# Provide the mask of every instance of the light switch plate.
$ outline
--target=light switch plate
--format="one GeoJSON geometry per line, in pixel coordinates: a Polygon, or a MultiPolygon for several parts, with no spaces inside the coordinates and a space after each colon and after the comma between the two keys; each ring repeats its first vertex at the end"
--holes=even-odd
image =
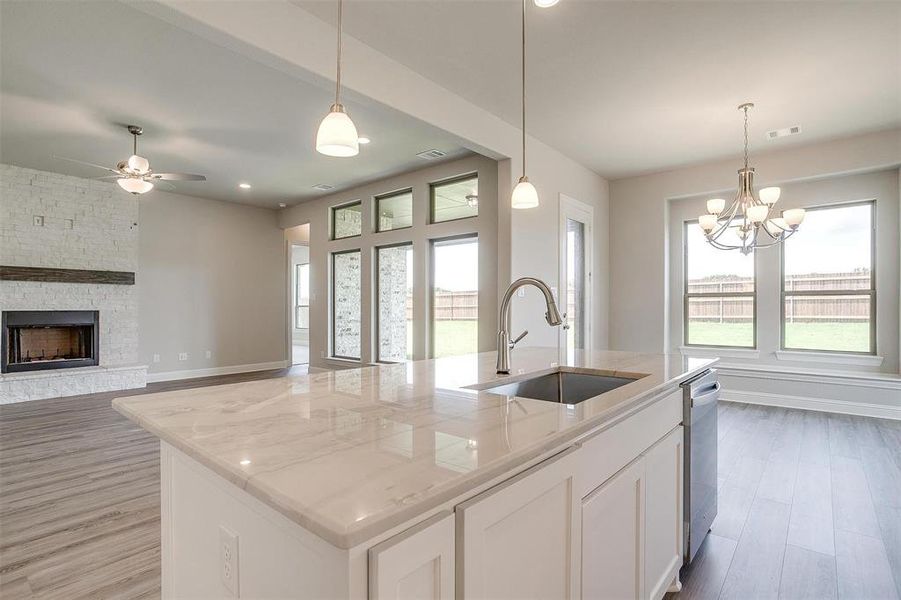
{"type": "Polygon", "coordinates": [[[34,227],[35,226],[43,227],[44,225],[44,217],[39,215],[34,215],[33,220],[34,227]]]}
{"type": "Polygon", "coordinates": [[[205,355],[206,359],[211,359],[212,355],[212,354],[211,350],[206,350],[205,355]]]}
{"type": "Polygon", "coordinates": [[[188,358],[188,353],[184,352],[180,352],[182,353],[179,353],[178,358],[179,361],[186,361],[188,358]]]}
{"type": "Polygon", "coordinates": [[[160,355],[158,354],[153,354],[152,359],[153,363],[159,363],[160,361],[160,355]]]}

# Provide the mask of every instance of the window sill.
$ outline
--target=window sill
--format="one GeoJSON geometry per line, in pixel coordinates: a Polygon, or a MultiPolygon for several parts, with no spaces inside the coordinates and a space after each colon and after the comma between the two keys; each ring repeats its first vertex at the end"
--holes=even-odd
{"type": "Polygon", "coordinates": [[[758,349],[728,348],[697,346],[680,346],[679,350],[682,355],[703,358],[714,358],[719,357],[736,358],[755,359],[759,358],[760,353],[758,349]]]}
{"type": "Polygon", "coordinates": [[[826,364],[836,364],[877,367],[882,365],[884,358],[880,356],[808,351],[792,351],[780,350],[775,352],[776,358],[781,361],[810,362],[826,364]]]}

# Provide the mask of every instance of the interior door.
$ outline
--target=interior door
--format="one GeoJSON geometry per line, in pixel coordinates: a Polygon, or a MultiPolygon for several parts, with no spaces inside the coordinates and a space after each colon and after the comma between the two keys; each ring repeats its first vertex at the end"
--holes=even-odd
{"type": "Polygon", "coordinates": [[[560,329],[561,362],[572,363],[577,353],[590,350],[591,330],[591,286],[593,233],[592,229],[593,217],[593,207],[561,194],[560,201],[559,236],[560,276],[558,291],[558,302],[560,311],[566,314],[564,325],[560,329]]]}

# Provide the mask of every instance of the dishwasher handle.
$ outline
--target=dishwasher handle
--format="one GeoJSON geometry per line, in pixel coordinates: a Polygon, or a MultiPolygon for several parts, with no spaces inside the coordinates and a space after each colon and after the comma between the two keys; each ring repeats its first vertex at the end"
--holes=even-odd
{"type": "Polygon", "coordinates": [[[713,388],[706,392],[698,395],[691,398],[691,407],[699,407],[714,402],[718,397],[721,386],[718,380],[713,387],[713,388]]]}

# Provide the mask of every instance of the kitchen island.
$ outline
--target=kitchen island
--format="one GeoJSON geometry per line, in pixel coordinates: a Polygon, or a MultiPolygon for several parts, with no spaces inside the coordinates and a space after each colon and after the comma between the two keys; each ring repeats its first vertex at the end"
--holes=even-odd
{"type": "Polygon", "coordinates": [[[114,408],[161,439],[163,597],[328,598],[549,598],[660,597],[677,581],[682,553],[682,397],[678,384],[708,369],[715,360],[607,351],[592,352],[560,366],[556,348],[524,348],[514,351],[511,375],[496,375],[494,352],[115,399],[114,408]],[[559,371],[625,378],[626,384],[573,405],[490,392],[492,387],[559,371]]]}

